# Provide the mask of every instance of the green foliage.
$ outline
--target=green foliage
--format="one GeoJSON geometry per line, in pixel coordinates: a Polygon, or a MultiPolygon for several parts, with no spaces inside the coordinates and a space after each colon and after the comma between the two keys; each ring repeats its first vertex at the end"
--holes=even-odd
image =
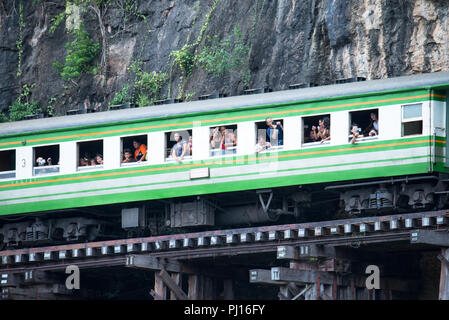
{"type": "Polygon", "coordinates": [[[2,112],[0,112],[0,123],[7,122],[9,121],[6,115],[2,112]]]}
{"type": "Polygon", "coordinates": [[[66,12],[64,11],[60,13],[57,16],[53,17],[50,21],[51,25],[49,29],[50,34],[51,33],[55,33],[54,32],[59,25],[65,20],[66,16],[66,12]]]}
{"type": "Polygon", "coordinates": [[[144,105],[151,105],[155,101],[159,99],[160,91],[168,79],[168,75],[163,72],[156,72],[154,71],[150,73],[143,71],[141,67],[142,63],[141,61],[134,61],[128,69],[135,73],[135,79],[133,87],[135,94],[137,94],[139,102],[136,103],[140,106],[144,105]]]}
{"type": "Polygon", "coordinates": [[[21,68],[22,68],[23,45],[23,31],[25,27],[25,24],[23,14],[23,6],[22,1],[20,1],[19,6],[19,31],[18,38],[16,41],[16,46],[18,53],[17,77],[20,77],[22,74],[21,68]]]}
{"type": "Polygon", "coordinates": [[[218,36],[208,37],[209,44],[204,46],[202,50],[195,58],[197,65],[209,72],[213,73],[216,77],[221,76],[227,72],[233,70],[237,71],[244,70],[246,66],[248,51],[249,53],[249,47],[244,42],[238,25],[234,27],[233,34],[224,40],[219,42],[218,36]]]}
{"type": "Polygon", "coordinates": [[[109,105],[120,105],[130,103],[129,89],[129,85],[128,84],[124,86],[121,91],[115,93],[114,97],[113,98],[110,102],[109,105]]]}
{"type": "Polygon", "coordinates": [[[220,0],[214,0],[214,2],[212,5],[211,9],[208,13],[206,17],[206,20],[201,29],[198,37],[196,41],[193,45],[196,46],[202,41],[204,33],[206,30],[208,26],[212,15],[216,8],[219,1],[220,0]]]}
{"type": "Polygon", "coordinates": [[[74,39],[72,42],[66,43],[67,55],[64,64],[57,62],[53,64],[54,68],[58,71],[63,79],[67,81],[78,79],[84,72],[95,73],[95,69],[91,67],[90,63],[96,56],[99,51],[100,47],[99,43],[94,43],[81,23],[79,27],[73,30],[74,39]]]}
{"type": "Polygon", "coordinates": [[[57,101],[57,98],[55,97],[50,98],[50,99],[46,108],[47,115],[51,117],[55,115],[55,105],[57,101]]]}
{"type": "Polygon", "coordinates": [[[192,92],[187,94],[186,93],[185,100],[186,101],[190,101],[195,94],[197,92],[192,92]]]}
{"type": "Polygon", "coordinates": [[[175,50],[170,53],[170,57],[173,57],[176,64],[188,78],[190,75],[193,69],[194,61],[194,56],[192,52],[191,53],[192,47],[193,46],[185,44],[180,50],[175,50]]]}
{"type": "Polygon", "coordinates": [[[148,106],[152,104],[152,102],[149,98],[147,94],[140,93],[138,96],[136,103],[140,107],[148,106]]]}
{"type": "Polygon", "coordinates": [[[37,114],[42,113],[42,110],[38,102],[34,100],[30,100],[31,89],[35,88],[35,84],[30,85],[26,84],[22,87],[22,92],[18,98],[9,108],[9,116],[11,121],[17,121],[22,120],[25,116],[37,114]]]}

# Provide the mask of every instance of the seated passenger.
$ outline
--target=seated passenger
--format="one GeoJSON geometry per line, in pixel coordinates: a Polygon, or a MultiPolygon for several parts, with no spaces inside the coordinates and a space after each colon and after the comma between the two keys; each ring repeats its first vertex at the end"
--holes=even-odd
{"type": "Polygon", "coordinates": [[[129,163],[136,162],[135,158],[133,156],[130,149],[124,149],[124,161],[123,159],[122,163],[129,163]]]}
{"type": "Polygon", "coordinates": [[[184,156],[189,155],[188,144],[187,142],[183,140],[181,135],[179,133],[175,133],[174,135],[174,139],[177,143],[172,147],[171,156],[173,158],[178,162],[180,162],[183,160],[184,156]]]}
{"type": "Polygon", "coordinates": [[[363,137],[363,134],[359,133],[361,132],[361,130],[356,123],[352,124],[352,128],[351,128],[349,137],[350,141],[351,144],[355,144],[357,138],[359,138],[363,137]]]}
{"type": "Polygon", "coordinates": [[[97,164],[99,165],[103,165],[103,158],[101,154],[97,154],[95,158],[97,164]]]}
{"type": "Polygon", "coordinates": [[[309,135],[310,141],[311,142],[316,142],[320,140],[320,138],[318,134],[318,130],[317,126],[313,125],[309,135]]]}
{"type": "Polygon", "coordinates": [[[283,145],[283,127],[280,121],[277,121],[275,125],[273,122],[272,118],[266,118],[266,123],[268,127],[266,131],[268,139],[269,140],[271,145],[275,146],[279,146],[283,145]]]}
{"type": "Polygon", "coordinates": [[[88,166],[89,164],[88,158],[84,157],[81,157],[79,163],[80,166],[88,166]]]}
{"type": "Polygon", "coordinates": [[[319,120],[319,122],[318,135],[321,140],[320,143],[330,140],[330,121],[329,117],[326,117],[321,120],[319,120]]]}
{"type": "Polygon", "coordinates": [[[37,165],[40,166],[45,166],[46,164],[46,160],[44,158],[40,157],[39,156],[36,160],[37,165]]]}
{"type": "Polygon", "coordinates": [[[50,156],[47,160],[47,165],[50,166],[52,165],[52,160],[50,156]]]}
{"type": "Polygon", "coordinates": [[[255,152],[258,153],[268,149],[271,147],[271,144],[265,140],[266,139],[262,136],[258,138],[260,139],[259,140],[255,147],[255,152]]]}
{"type": "Polygon", "coordinates": [[[230,129],[226,129],[223,125],[221,128],[220,126],[221,142],[221,147],[223,154],[229,154],[236,153],[236,148],[233,148],[237,146],[237,142],[235,134],[230,129]],[[230,148],[232,148],[234,149],[230,149],[230,148]]]}
{"type": "Polygon", "coordinates": [[[90,166],[96,166],[97,164],[96,160],[93,158],[91,159],[90,160],[90,166]]]}
{"type": "Polygon", "coordinates": [[[371,121],[370,124],[365,131],[369,136],[377,136],[378,134],[379,129],[378,124],[378,119],[376,114],[372,112],[370,114],[371,121]]]}
{"type": "Polygon", "coordinates": [[[138,162],[145,161],[145,159],[147,152],[147,148],[145,144],[143,144],[136,140],[134,140],[133,143],[133,145],[135,149],[134,153],[134,157],[137,163],[138,162]]]}

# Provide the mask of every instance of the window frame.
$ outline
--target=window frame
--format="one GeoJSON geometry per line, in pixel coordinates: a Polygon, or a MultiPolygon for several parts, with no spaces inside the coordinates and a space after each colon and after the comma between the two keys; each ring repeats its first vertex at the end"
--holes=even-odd
{"type": "MultiPolygon", "coordinates": [[[[266,125],[266,120],[267,118],[271,118],[274,122],[278,121],[282,121],[283,131],[283,143],[282,145],[272,146],[270,148],[257,153],[258,154],[268,153],[273,152],[277,152],[285,150],[285,117],[278,118],[268,117],[267,117],[263,119],[264,120],[254,122],[255,138],[255,142],[253,147],[254,151],[253,153],[256,154],[255,149],[258,143],[258,124],[261,123],[265,123],[266,125]]],[[[267,140],[266,135],[266,130],[268,129],[265,129],[265,140],[267,140]]],[[[270,140],[270,144],[271,146],[271,142],[270,140]]]]}
{"type": "Polygon", "coordinates": [[[307,148],[321,146],[328,146],[332,144],[331,128],[332,120],[332,113],[328,113],[324,114],[320,114],[301,116],[301,130],[302,128],[301,137],[301,148],[307,148]],[[310,118],[314,117],[318,118],[319,117],[323,117],[328,116],[330,121],[329,132],[330,139],[326,141],[322,142],[321,141],[311,142],[304,142],[304,141],[306,137],[305,132],[304,119],[306,118],[310,118]]]}
{"type": "Polygon", "coordinates": [[[15,165],[14,164],[15,169],[14,170],[0,171],[0,181],[4,181],[15,180],[17,176],[17,148],[13,148],[9,149],[1,149],[0,152],[2,152],[6,151],[6,152],[10,151],[14,151],[15,165]],[[14,177],[10,177],[2,178],[2,175],[4,175],[7,173],[14,173],[14,177]]]}
{"type": "Polygon", "coordinates": [[[423,135],[424,129],[423,105],[423,104],[424,103],[420,102],[419,103],[403,104],[401,106],[401,137],[410,137],[423,135]],[[421,107],[421,116],[419,117],[408,118],[404,119],[404,107],[410,106],[414,106],[412,105],[420,105],[421,107]],[[404,132],[404,124],[406,123],[410,123],[412,122],[421,122],[421,133],[405,135],[404,132]]]}
{"type": "MultiPolygon", "coordinates": [[[[364,112],[376,110],[377,112],[377,118],[379,119],[379,107],[375,108],[373,108],[357,110],[348,111],[349,128],[349,132],[351,130],[353,122],[352,119],[352,114],[358,112],[364,112]]],[[[378,134],[375,136],[366,136],[359,138],[358,138],[354,141],[357,143],[362,143],[371,141],[376,140],[380,140],[381,138],[381,131],[379,126],[378,134]]],[[[348,142],[350,142],[350,138],[349,137],[350,133],[348,133],[348,142]]],[[[378,126],[379,124],[379,120],[378,121],[378,126]]]]}
{"type": "Polygon", "coordinates": [[[79,163],[80,155],[80,151],[79,147],[80,143],[86,143],[96,141],[102,141],[103,145],[103,150],[102,154],[103,158],[103,161],[105,161],[104,150],[104,138],[100,139],[92,139],[86,140],[76,141],[76,156],[77,154],[76,163],[77,163],[76,168],[76,172],[83,172],[90,171],[96,169],[103,169],[104,167],[104,163],[103,165],[87,166],[80,166],[79,163]]]}
{"type": "MultiPolygon", "coordinates": [[[[209,131],[208,148],[208,158],[213,159],[225,157],[233,157],[237,156],[238,140],[238,123],[230,123],[232,124],[220,125],[216,125],[208,127],[209,131]],[[227,150],[235,150],[235,153],[222,154],[216,155],[212,155],[212,150],[222,150],[220,149],[211,149],[210,140],[211,133],[211,129],[216,127],[220,127],[223,126],[225,127],[230,126],[235,126],[237,131],[236,138],[236,146],[229,149],[227,150]]],[[[192,132],[193,134],[193,129],[192,132]]]]}
{"type": "Polygon", "coordinates": [[[120,163],[119,168],[126,167],[139,166],[144,165],[149,163],[149,159],[144,161],[138,162],[123,163],[122,161],[124,157],[124,153],[123,140],[125,138],[146,136],[147,142],[146,141],[147,151],[147,156],[148,154],[149,146],[148,142],[149,140],[148,133],[138,134],[133,133],[135,134],[124,135],[119,136],[120,140],[120,150],[119,155],[120,163]]]}
{"type": "Polygon", "coordinates": [[[35,165],[36,159],[36,148],[47,147],[54,146],[58,146],[59,150],[58,155],[59,153],[58,159],[60,163],[61,157],[61,144],[59,143],[55,143],[53,144],[43,145],[33,146],[32,149],[32,175],[33,177],[38,176],[46,176],[57,175],[61,174],[61,165],[59,164],[49,166],[45,166],[41,167],[35,165]],[[54,172],[41,173],[37,174],[36,173],[36,168],[57,168],[58,170],[54,172]]]}
{"type": "MultiPolygon", "coordinates": [[[[164,163],[176,163],[176,159],[170,158],[171,153],[167,155],[167,133],[172,133],[186,131],[191,131],[192,143],[193,145],[193,128],[184,128],[180,129],[174,130],[163,131],[164,141],[164,163]]],[[[184,156],[183,160],[181,161],[192,161],[193,159],[192,153],[191,151],[189,156],[184,156]]]]}

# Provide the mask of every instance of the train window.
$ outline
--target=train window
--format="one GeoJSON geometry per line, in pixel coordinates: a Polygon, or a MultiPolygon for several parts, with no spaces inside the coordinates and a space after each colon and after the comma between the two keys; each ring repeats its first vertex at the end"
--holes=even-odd
{"type": "Polygon", "coordinates": [[[304,117],[302,118],[303,122],[303,144],[312,145],[328,144],[331,138],[330,133],[331,126],[330,117],[329,113],[324,115],[304,117]]]}
{"type": "Polygon", "coordinates": [[[276,119],[268,118],[264,120],[266,121],[256,122],[256,139],[255,144],[256,152],[260,152],[264,150],[275,150],[282,149],[283,145],[283,136],[284,132],[283,121],[282,119],[276,119]]]}
{"type": "Polygon", "coordinates": [[[422,112],[422,104],[414,104],[410,105],[402,105],[402,136],[417,135],[422,134],[423,127],[422,112]]]}
{"type": "Polygon", "coordinates": [[[7,150],[3,151],[0,151],[0,179],[2,179],[15,178],[16,174],[15,172],[16,166],[16,151],[14,150],[7,150]]]}
{"type": "Polygon", "coordinates": [[[37,147],[33,148],[34,157],[33,168],[33,175],[40,175],[58,173],[59,171],[59,155],[60,149],[59,145],[52,145],[48,146],[37,147]]]}
{"type": "Polygon", "coordinates": [[[166,152],[166,161],[176,161],[180,162],[183,160],[190,160],[193,151],[192,144],[192,130],[178,130],[180,131],[165,132],[166,152]]]}
{"type": "Polygon", "coordinates": [[[371,110],[354,111],[349,113],[349,131],[350,129],[348,140],[349,138],[349,142],[362,141],[376,139],[379,134],[378,113],[378,109],[369,109],[371,110]]]}
{"type": "Polygon", "coordinates": [[[139,135],[137,136],[133,136],[123,137],[121,140],[121,161],[122,165],[126,166],[127,165],[141,163],[147,161],[149,156],[147,152],[148,142],[148,135],[139,135]]]}
{"type": "Polygon", "coordinates": [[[225,155],[236,154],[237,146],[237,125],[225,125],[227,126],[210,127],[210,133],[209,142],[210,156],[220,156],[225,155]]]}
{"type": "Polygon", "coordinates": [[[78,162],[78,170],[81,171],[89,170],[97,168],[103,168],[103,140],[94,140],[96,141],[77,142],[78,162]]]}

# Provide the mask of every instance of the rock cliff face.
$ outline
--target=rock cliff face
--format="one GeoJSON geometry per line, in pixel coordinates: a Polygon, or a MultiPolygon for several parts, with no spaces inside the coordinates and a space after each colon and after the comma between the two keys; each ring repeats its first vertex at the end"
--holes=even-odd
{"type": "MultiPolygon", "coordinates": [[[[73,40],[73,36],[67,32],[71,24],[63,22],[51,33],[52,19],[66,10],[66,2],[62,0],[0,0],[0,108],[4,110],[18,97],[24,84],[36,84],[32,91],[32,98],[38,101],[44,110],[52,97],[58,114],[81,106],[105,110],[112,97],[127,83],[133,85],[136,75],[128,69],[134,61],[142,61],[142,72],[164,72],[170,77],[162,85],[158,98],[182,96],[193,99],[200,95],[217,91],[230,95],[240,94],[246,85],[253,88],[267,86],[275,90],[286,89],[289,84],[311,82],[321,84],[333,83],[337,78],[360,76],[373,79],[416,73],[444,71],[449,69],[449,1],[443,0],[259,0],[247,1],[225,0],[112,0],[97,13],[91,5],[66,18],[82,21],[90,36],[104,49],[107,72],[85,73],[73,83],[66,83],[52,66],[55,61],[63,62],[67,52],[65,44],[73,40]],[[198,55],[208,43],[208,35],[222,41],[231,36],[236,26],[240,29],[243,41],[250,51],[240,58],[245,62],[236,69],[226,69],[219,77],[195,64],[190,74],[174,63],[170,53],[190,44],[193,55],[198,55]]],[[[92,65],[100,65],[101,53],[93,60],[92,65]]]]}

